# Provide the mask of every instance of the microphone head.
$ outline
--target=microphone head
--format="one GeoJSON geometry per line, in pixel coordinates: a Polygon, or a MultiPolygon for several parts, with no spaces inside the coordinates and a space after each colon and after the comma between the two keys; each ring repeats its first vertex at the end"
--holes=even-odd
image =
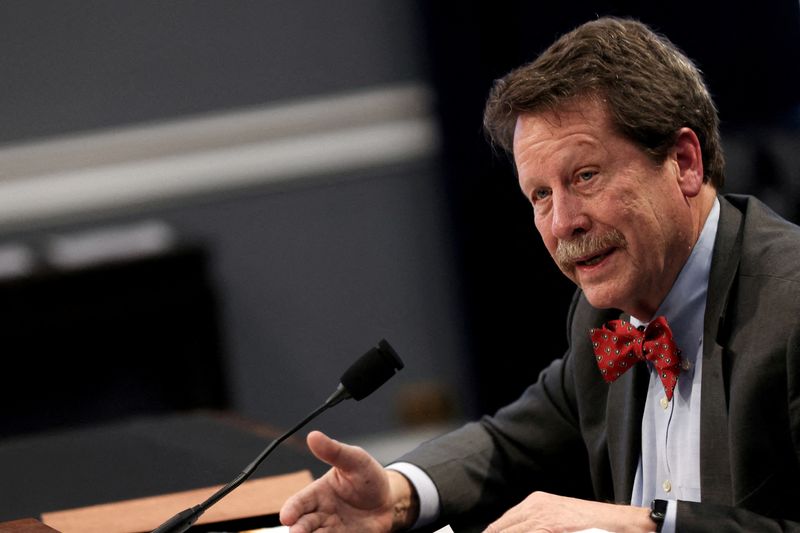
{"type": "Polygon", "coordinates": [[[359,401],[375,391],[397,372],[404,367],[404,363],[386,340],[381,340],[376,346],[363,355],[345,371],[340,380],[341,384],[353,399],[359,401]]]}

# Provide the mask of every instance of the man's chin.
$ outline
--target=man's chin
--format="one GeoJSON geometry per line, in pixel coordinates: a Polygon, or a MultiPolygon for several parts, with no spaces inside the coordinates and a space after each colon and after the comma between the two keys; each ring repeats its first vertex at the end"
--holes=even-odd
{"type": "Polygon", "coordinates": [[[620,294],[610,291],[606,288],[591,286],[582,286],[578,284],[583,291],[586,298],[592,306],[598,309],[622,309],[622,303],[624,299],[620,294]]]}
{"type": "Polygon", "coordinates": [[[586,298],[592,306],[598,309],[622,309],[625,301],[626,295],[621,293],[617,288],[613,286],[613,282],[589,283],[582,283],[576,268],[570,270],[562,269],[562,272],[582,290],[586,298]]]}

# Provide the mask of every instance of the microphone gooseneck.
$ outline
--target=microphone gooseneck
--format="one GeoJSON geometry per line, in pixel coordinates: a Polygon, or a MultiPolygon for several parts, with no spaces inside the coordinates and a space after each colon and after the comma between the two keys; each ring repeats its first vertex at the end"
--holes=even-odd
{"type": "Polygon", "coordinates": [[[240,473],[230,482],[221,488],[202,503],[178,513],[150,533],[182,533],[189,529],[204,512],[244,482],[271,453],[277,446],[327,409],[349,398],[359,401],[375,391],[404,366],[403,362],[386,340],[381,340],[376,347],[371,349],[348,368],[342,376],[337,388],[326,401],[293,427],[274,440],[240,473]]]}

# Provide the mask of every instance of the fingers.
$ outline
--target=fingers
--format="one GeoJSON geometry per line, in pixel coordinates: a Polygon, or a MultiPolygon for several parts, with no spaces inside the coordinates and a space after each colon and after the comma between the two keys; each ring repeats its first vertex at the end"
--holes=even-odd
{"type": "MultiPolygon", "coordinates": [[[[282,524],[291,525],[304,522],[307,516],[320,511],[321,507],[327,505],[323,502],[333,503],[341,497],[334,480],[338,478],[329,471],[322,478],[307,486],[291,497],[282,506],[279,517],[282,524]]],[[[332,466],[343,474],[358,472],[373,459],[360,448],[344,444],[334,440],[319,431],[313,431],[308,435],[307,440],[309,448],[316,457],[332,466]]]]}
{"type": "Polygon", "coordinates": [[[319,431],[311,431],[307,436],[307,444],[312,453],[319,459],[329,464],[338,456],[338,450],[341,446],[341,444],[319,431]]]}
{"type": "Polygon", "coordinates": [[[371,456],[362,449],[358,447],[345,444],[332,439],[323,433],[318,431],[312,431],[307,438],[308,447],[315,456],[322,461],[344,472],[352,472],[360,470],[368,466],[372,460],[371,456]]]}
{"type": "Polygon", "coordinates": [[[316,531],[316,530],[320,528],[316,525],[310,523],[306,520],[306,516],[301,521],[291,526],[289,526],[288,533],[312,533],[316,531]]]}
{"type": "Polygon", "coordinates": [[[289,533],[311,533],[321,528],[323,526],[321,517],[315,513],[313,514],[303,515],[302,517],[290,526],[289,533]]]}
{"type": "Polygon", "coordinates": [[[361,448],[344,444],[330,438],[317,430],[307,436],[308,447],[316,457],[332,466],[328,472],[287,500],[282,507],[279,516],[281,523],[290,527],[291,533],[309,533],[318,529],[329,531],[344,531],[356,524],[375,522],[376,518],[382,522],[391,523],[391,516],[384,516],[392,510],[387,503],[389,496],[389,480],[381,465],[361,448]]]}
{"type": "Polygon", "coordinates": [[[288,499],[281,508],[279,515],[280,522],[284,525],[290,526],[296,523],[300,517],[307,513],[313,512],[317,506],[316,498],[314,496],[313,490],[310,485],[288,499]]]}
{"type": "Polygon", "coordinates": [[[289,526],[296,524],[303,516],[312,514],[318,511],[320,503],[320,481],[318,480],[304,488],[284,502],[280,512],[279,517],[282,525],[289,526]]]}

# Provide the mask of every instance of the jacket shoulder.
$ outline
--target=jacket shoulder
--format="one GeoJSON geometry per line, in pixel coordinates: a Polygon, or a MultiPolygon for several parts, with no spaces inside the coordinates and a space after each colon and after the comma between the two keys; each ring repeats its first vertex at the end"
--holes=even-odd
{"type": "MultiPolygon", "coordinates": [[[[738,274],[749,277],[782,280],[787,282],[800,283],[800,271],[797,267],[800,263],[800,227],[781,217],[755,197],[742,195],[727,195],[721,198],[723,212],[732,209],[741,214],[741,254],[738,274]]],[[[727,217],[723,214],[722,224],[727,217]]]]}

